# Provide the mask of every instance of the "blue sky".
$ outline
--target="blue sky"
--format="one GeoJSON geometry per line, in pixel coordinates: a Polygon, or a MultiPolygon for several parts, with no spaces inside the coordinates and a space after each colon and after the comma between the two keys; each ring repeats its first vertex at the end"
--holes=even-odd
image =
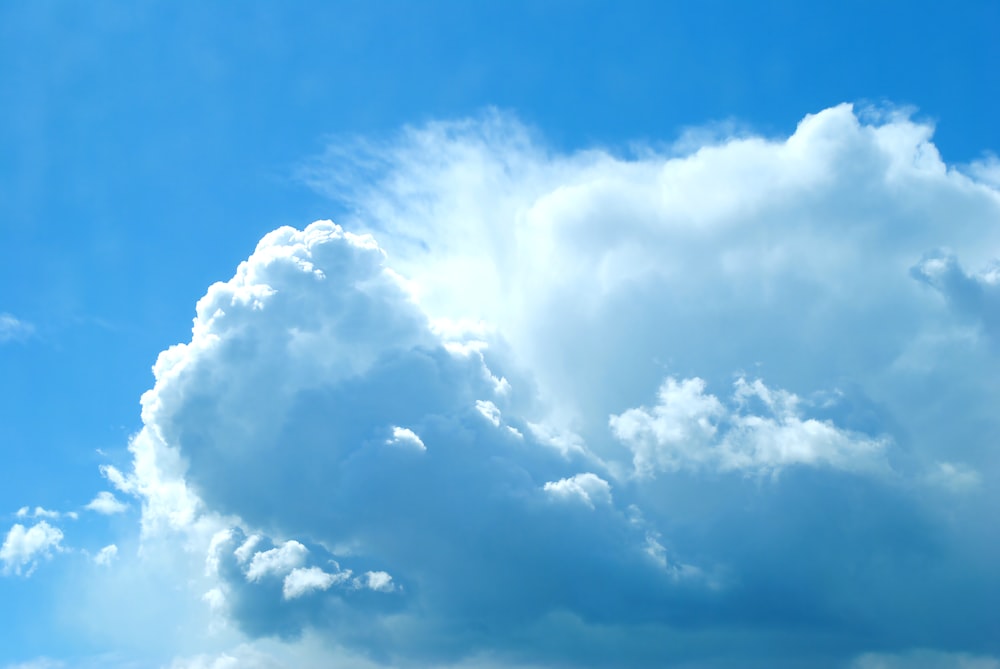
{"type": "Polygon", "coordinates": [[[1000,348],[1000,199],[997,4],[892,2],[523,3],[111,3],[9,2],[0,7],[0,516],[0,667],[433,667],[634,666],[998,667],[999,535],[995,526],[1000,348]]]}

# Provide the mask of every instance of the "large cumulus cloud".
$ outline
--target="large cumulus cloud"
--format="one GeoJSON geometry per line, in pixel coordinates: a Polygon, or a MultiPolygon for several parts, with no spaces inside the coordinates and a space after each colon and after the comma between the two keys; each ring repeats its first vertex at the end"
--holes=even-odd
{"type": "Polygon", "coordinates": [[[231,281],[214,285],[199,303],[192,341],[163,353],[156,366],[157,386],[143,397],[144,430],[133,441],[137,469],[128,476],[107,470],[120,487],[143,494],[148,531],[184,527],[206,511],[239,522],[239,527],[217,533],[209,550],[210,568],[220,582],[206,597],[250,635],[294,636],[313,625],[337,630],[340,642],[389,658],[457,658],[495,643],[557,611],[590,620],[656,621],[678,616],[678,602],[709,586],[699,569],[668,558],[649,527],[626,503],[614,504],[610,485],[602,463],[583,451],[570,455],[536,438],[528,422],[504,415],[514,389],[488,366],[484,344],[452,326],[447,337],[436,331],[371,237],[353,235],[322,220],[301,231],[281,229],[266,237],[231,281]],[[563,494],[569,481],[593,493],[593,497],[563,494]],[[265,535],[246,536],[245,527],[265,535]]]}
{"type": "Polygon", "coordinates": [[[251,637],[293,638],[316,629],[378,663],[415,664],[482,660],[590,665],[780,666],[781,662],[827,665],[902,656],[919,646],[983,657],[997,653],[998,535],[983,511],[997,505],[998,371],[994,259],[1000,254],[1000,196],[993,186],[945,165],[931,141],[932,128],[896,113],[865,116],[844,105],[805,118],[789,138],[736,137],[621,156],[602,150],[558,155],[514,120],[499,115],[408,130],[391,140],[340,145],[310,167],[310,178],[345,204],[344,229],[328,222],[270,233],[229,281],[212,286],[198,305],[192,340],[160,355],[154,388],[143,397],[143,429],[132,441],[133,471],[105,470],[113,484],[142,498],[146,534],[211,526],[215,539],[202,541],[214,585],[205,600],[251,637]]]}

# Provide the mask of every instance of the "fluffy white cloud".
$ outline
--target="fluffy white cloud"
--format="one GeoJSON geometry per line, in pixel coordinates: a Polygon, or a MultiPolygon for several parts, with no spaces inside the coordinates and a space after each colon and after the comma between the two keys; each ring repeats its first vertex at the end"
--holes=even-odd
{"type": "MultiPolygon", "coordinates": [[[[188,526],[204,508],[259,530],[249,538],[239,529],[214,534],[208,569],[220,579],[215,601],[248,634],[290,634],[312,625],[343,630],[344,642],[372,653],[377,646],[414,657],[455,658],[467,651],[436,645],[441,630],[471,619],[509,633],[563,607],[588,618],[600,617],[604,607],[621,608],[641,592],[670,596],[674,583],[663,562],[649,557],[645,529],[636,525],[588,476],[571,480],[586,454],[570,455],[545,447],[517,430],[518,417],[500,430],[501,403],[531,405],[490,369],[486,345],[454,347],[455,331],[443,341],[370,237],[351,236],[329,222],[318,222],[301,231],[284,229],[266,237],[230,283],[215,285],[200,303],[191,343],[165,351],[156,365],[157,386],[143,397],[145,429],[132,441],[136,469],[125,475],[107,474],[119,488],[141,494],[147,535],[188,526]],[[555,491],[574,484],[600,506],[585,522],[576,508],[548,505],[544,482],[557,480],[555,491]],[[576,593],[578,581],[609,578],[608,560],[629,575],[597,597],[581,600],[576,593]],[[612,551],[589,557],[584,547],[601,544],[614,535],[612,551]],[[558,576],[561,558],[571,554],[578,567],[558,576]],[[384,448],[388,440],[409,448],[384,448]],[[334,573],[324,565],[344,562],[334,573]],[[429,443],[416,460],[412,452],[429,443]]],[[[632,614],[651,619],[660,616],[650,603],[632,614]]],[[[469,648],[488,646],[490,642],[475,633],[469,648]]]]}
{"type": "Polygon", "coordinates": [[[396,426],[392,426],[392,437],[386,441],[387,444],[413,448],[420,451],[426,450],[426,447],[418,435],[408,428],[403,428],[396,426]]]}
{"type": "Polygon", "coordinates": [[[84,508],[104,515],[111,515],[124,512],[129,507],[116,498],[113,493],[106,491],[100,491],[92,501],[87,504],[84,508]]]}
{"type": "Polygon", "coordinates": [[[886,470],[885,455],[887,441],[839,429],[831,422],[802,417],[801,398],[787,391],[770,389],[759,380],[749,383],[742,377],[736,381],[732,408],[727,408],[713,395],[705,393],[705,382],[699,378],[677,380],[669,377],[659,389],[657,406],[631,409],[610,419],[611,430],[634,452],[633,461],[637,474],[646,476],[662,471],[706,467],[723,471],[778,472],[781,468],[794,465],[826,466],[848,470],[886,470]]]}
{"type": "Polygon", "coordinates": [[[8,532],[0,549],[0,559],[4,564],[3,570],[5,574],[14,573],[20,575],[30,576],[36,568],[38,559],[50,557],[53,552],[57,552],[61,550],[60,544],[64,536],[61,530],[51,526],[46,521],[41,521],[28,528],[19,523],[13,525],[8,532]]]}
{"type": "Polygon", "coordinates": [[[246,580],[251,582],[258,581],[262,578],[269,575],[276,575],[283,576],[302,564],[308,553],[308,549],[297,541],[287,541],[279,547],[265,551],[255,553],[251,559],[246,572],[246,580]]]}
{"type": "Polygon", "coordinates": [[[587,472],[559,480],[545,483],[543,489],[553,497],[558,499],[578,501],[593,509],[596,504],[607,504],[611,502],[611,488],[607,481],[592,473],[587,472]]]}
{"type": "Polygon", "coordinates": [[[396,142],[351,147],[314,174],[355,214],[345,220],[355,235],[327,221],[268,234],[230,280],[213,285],[198,304],[191,341],[163,351],[154,369],[157,384],[142,399],[144,429],[132,440],[133,470],[104,469],[113,486],[142,500],[145,538],[200,527],[203,550],[212,534],[211,601],[243,634],[290,639],[313,630],[380,663],[445,665],[488,656],[498,664],[760,666],[846,663],[872,647],[903,649],[922,644],[996,654],[990,618],[1000,583],[992,566],[1000,556],[985,510],[997,506],[1000,467],[990,435],[1000,433],[1000,365],[994,343],[992,264],[1000,251],[1000,196],[994,186],[946,167],[930,140],[932,129],[898,115],[864,119],[846,104],[806,117],[789,138],[741,137],[623,157],[599,150],[560,156],[503,115],[407,130],[396,142]],[[953,494],[975,472],[977,495],[953,494]],[[938,610],[962,610],[962,623],[941,619],[938,610]],[[353,175],[358,164],[378,166],[360,182],[353,175]],[[707,390],[732,384],[735,390],[722,398],[707,390]],[[764,484],[757,474],[782,472],[764,484]]]}
{"type": "Polygon", "coordinates": [[[381,571],[370,571],[365,573],[365,578],[363,582],[364,586],[372,590],[380,592],[392,592],[395,588],[392,577],[387,572],[381,571]]]}
{"type": "Polygon", "coordinates": [[[350,571],[333,574],[316,567],[294,569],[284,578],[282,591],[284,599],[293,599],[315,591],[327,590],[333,585],[347,580],[350,576],[350,571]]]}

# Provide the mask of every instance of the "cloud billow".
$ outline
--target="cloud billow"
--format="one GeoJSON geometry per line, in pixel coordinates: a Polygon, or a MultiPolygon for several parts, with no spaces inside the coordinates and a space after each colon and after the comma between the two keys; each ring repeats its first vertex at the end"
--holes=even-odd
{"type": "Polygon", "coordinates": [[[981,513],[1000,501],[991,482],[1000,472],[991,435],[998,433],[993,271],[967,275],[954,258],[985,268],[1000,254],[1000,197],[994,187],[945,166],[931,141],[931,128],[895,114],[868,121],[844,104],[805,118],[788,139],[734,138],[675,152],[555,154],[515,120],[500,115],[406,130],[394,142],[339,147],[310,172],[354,212],[341,227],[325,220],[268,234],[231,280],[213,285],[199,302],[191,339],[160,354],[154,388],[143,397],[143,430],[132,440],[133,471],[106,470],[118,488],[142,498],[145,533],[184,532],[209,518],[216,532],[209,552],[215,607],[248,636],[295,639],[316,629],[378,663],[412,666],[453,662],[582,666],[774,666],[782,662],[830,666],[921,647],[986,655],[999,653],[990,614],[1000,583],[990,565],[1000,554],[981,513]],[[350,174],[352,163],[374,167],[361,181],[350,174]]]}

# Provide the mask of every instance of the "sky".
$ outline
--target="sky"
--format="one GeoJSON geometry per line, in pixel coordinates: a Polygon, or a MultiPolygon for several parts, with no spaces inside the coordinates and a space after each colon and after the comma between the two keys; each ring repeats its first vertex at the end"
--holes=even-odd
{"type": "Polygon", "coordinates": [[[1000,6],[993,2],[504,2],[64,2],[9,0],[0,13],[0,669],[572,668],[637,667],[1000,668],[1000,527],[993,518],[1000,502],[1000,135],[1000,6]]]}

